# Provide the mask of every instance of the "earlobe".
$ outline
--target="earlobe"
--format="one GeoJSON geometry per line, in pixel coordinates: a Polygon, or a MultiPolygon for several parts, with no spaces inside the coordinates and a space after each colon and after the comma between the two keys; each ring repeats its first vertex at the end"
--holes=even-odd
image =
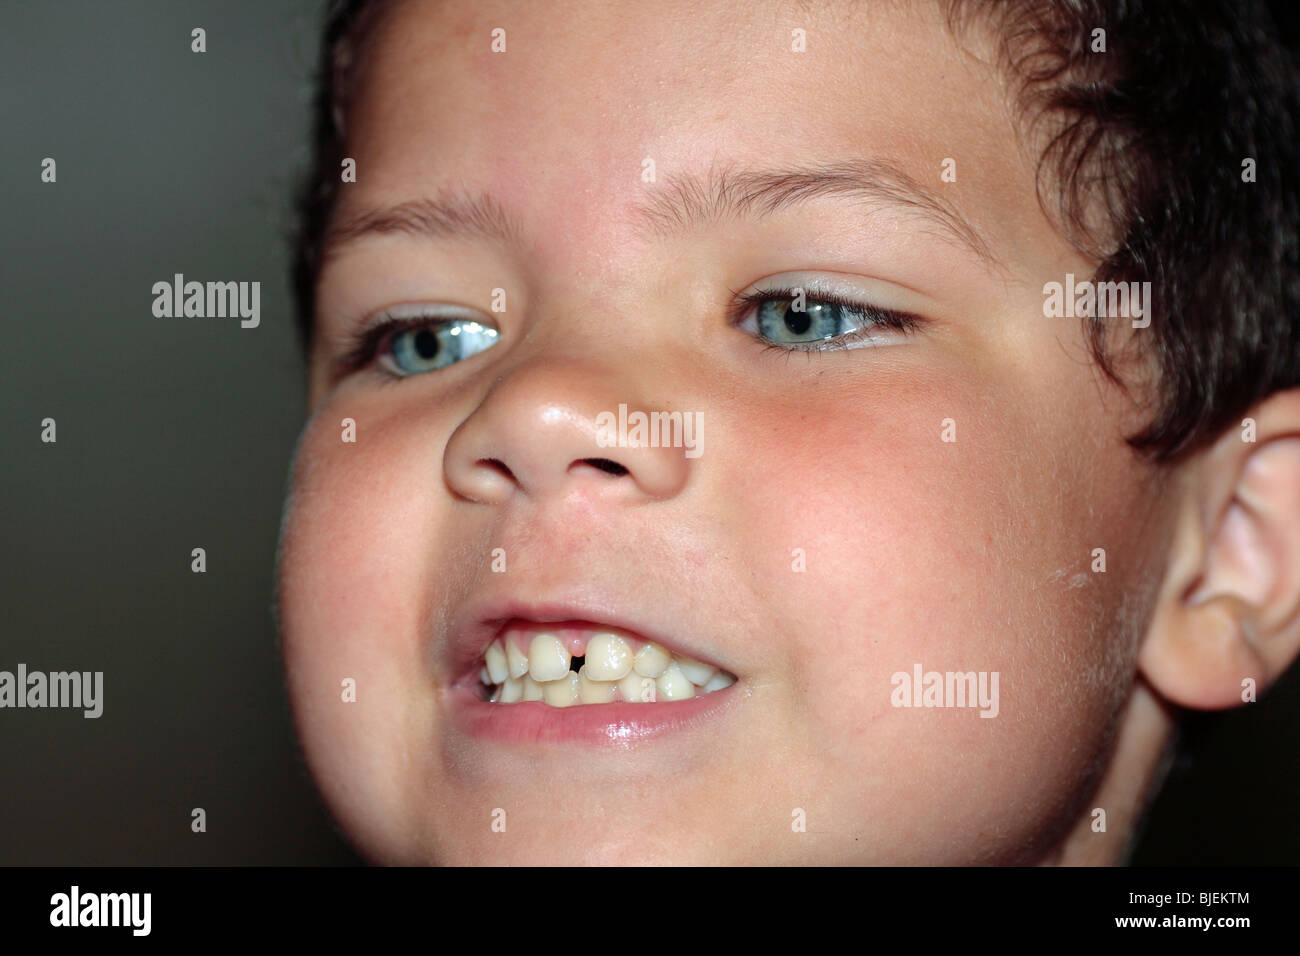
{"type": "Polygon", "coordinates": [[[1189,463],[1168,568],[1139,659],[1139,667],[1153,688],[1171,702],[1194,709],[1224,709],[1252,699],[1251,689],[1263,690],[1281,676],[1300,653],[1300,389],[1273,395],[1253,410],[1254,442],[1234,428],[1195,462],[1189,463]]]}

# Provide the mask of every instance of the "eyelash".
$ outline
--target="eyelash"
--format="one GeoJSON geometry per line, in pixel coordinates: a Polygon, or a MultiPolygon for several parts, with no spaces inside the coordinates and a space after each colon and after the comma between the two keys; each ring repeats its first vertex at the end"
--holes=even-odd
{"type": "MultiPolygon", "coordinates": [[[[836,305],[864,315],[868,321],[863,327],[822,342],[780,344],[760,339],[765,348],[783,352],[818,352],[844,349],[879,328],[887,328],[905,334],[915,332],[923,321],[913,314],[878,308],[868,303],[834,293],[804,289],[805,299],[836,305]]],[[[375,361],[383,344],[403,332],[436,325],[450,319],[429,315],[384,319],[354,333],[338,363],[339,375],[352,374],[375,361]]],[[[727,323],[733,327],[739,325],[751,309],[769,302],[795,299],[797,292],[794,287],[757,290],[747,293],[732,290],[732,302],[727,311],[727,323]]]]}
{"type": "Polygon", "coordinates": [[[431,314],[427,315],[384,319],[352,334],[345,353],[337,362],[341,375],[352,374],[377,360],[382,344],[406,331],[434,326],[450,319],[431,314]]]}
{"type": "MultiPolygon", "coordinates": [[[[924,320],[914,314],[885,309],[835,293],[803,288],[805,300],[833,304],[863,315],[867,321],[862,327],[834,338],[812,343],[777,343],[759,338],[765,349],[783,352],[816,352],[841,350],[869,336],[874,331],[884,327],[907,335],[917,331],[924,320]]],[[[738,326],[752,308],[769,302],[793,300],[798,292],[794,286],[759,290],[747,293],[732,291],[732,302],[727,311],[728,324],[738,326]]]]}

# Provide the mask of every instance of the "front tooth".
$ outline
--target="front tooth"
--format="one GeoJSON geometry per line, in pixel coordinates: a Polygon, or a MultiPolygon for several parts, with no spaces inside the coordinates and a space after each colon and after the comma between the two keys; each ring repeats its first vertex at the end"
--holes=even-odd
{"type": "Polygon", "coordinates": [[[544,702],[552,706],[565,707],[577,703],[579,692],[578,686],[579,682],[578,675],[570,671],[562,678],[542,684],[544,702]]]}
{"type": "Polygon", "coordinates": [[[481,668],[480,677],[481,682],[486,685],[492,685],[493,682],[487,669],[486,666],[481,668]]]}
{"type": "Polygon", "coordinates": [[[616,683],[611,682],[593,680],[585,663],[578,673],[578,692],[579,700],[585,704],[592,704],[607,703],[614,700],[616,683]]]}
{"type": "Polygon", "coordinates": [[[522,681],[523,687],[523,695],[522,699],[525,701],[541,701],[543,698],[543,686],[534,680],[530,674],[525,674],[522,681]]]}
{"type": "Polygon", "coordinates": [[[684,675],[676,662],[671,662],[656,681],[657,697],[669,701],[693,698],[695,694],[695,685],[684,675]]]}
{"type": "Polygon", "coordinates": [[[714,674],[704,686],[703,689],[707,694],[724,688],[729,686],[735,682],[735,678],[726,672],[720,670],[714,674]]]}
{"type": "Polygon", "coordinates": [[[627,642],[621,637],[615,634],[597,634],[589,639],[584,658],[584,666],[592,680],[601,681],[618,681],[629,673],[632,667],[632,654],[627,642]]]}
{"type": "Polygon", "coordinates": [[[501,694],[499,700],[502,703],[512,703],[517,702],[522,699],[523,691],[523,682],[513,678],[509,678],[503,683],[501,694]]]}
{"type": "Polygon", "coordinates": [[[634,661],[634,671],[644,677],[657,678],[662,674],[672,658],[666,650],[657,644],[647,643],[636,655],[634,661]]]}
{"type": "Polygon", "coordinates": [[[654,680],[631,671],[617,684],[622,699],[629,702],[653,702],[656,698],[656,686],[654,680]]]}
{"type": "Polygon", "coordinates": [[[485,656],[485,664],[493,684],[502,684],[509,676],[505,652],[500,640],[494,640],[488,649],[485,656]]]}
{"type": "Polygon", "coordinates": [[[521,678],[528,672],[529,666],[528,655],[518,647],[514,640],[507,640],[505,648],[508,671],[508,677],[516,679],[521,678]]]}
{"type": "Polygon", "coordinates": [[[692,659],[679,657],[675,660],[682,673],[696,686],[706,685],[717,669],[712,666],[692,659]]]}
{"type": "Polygon", "coordinates": [[[542,633],[535,636],[531,643],[528,656],[529,673],[538,683],[553,682],[561,679],[570,672],[571,654],[557,636],[542,633]]]}

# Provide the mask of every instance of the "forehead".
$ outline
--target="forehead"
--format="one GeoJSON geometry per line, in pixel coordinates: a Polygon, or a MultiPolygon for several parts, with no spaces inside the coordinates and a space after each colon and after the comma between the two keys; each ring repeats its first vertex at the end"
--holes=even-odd
{"type": "Polygon", "coordinates": [[[631,211],[643,204],[648,163],[665,182],[682,176],[705,180],[719,168],[767,169],[863,161],[888,163],[948,201],[1012,261],[1041,241],[1034,233],[1048,227],[1037,207],[1032,170],[1008,112],[1002,79],[966,37],[959,46],[934,3],[667,2],[648,4],[446,2],[404,0],[386,10],[366,47],[347,124],[347,150],[358,162],[358,184],[342,192],[341,217],[451,189],[490,196],[534,241],[533,250],[628,249],[640,235],[631,211]]]}

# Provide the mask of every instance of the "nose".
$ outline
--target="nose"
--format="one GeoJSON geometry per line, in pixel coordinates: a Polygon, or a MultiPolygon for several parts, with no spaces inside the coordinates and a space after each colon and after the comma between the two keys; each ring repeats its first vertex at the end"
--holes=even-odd
{"type": "Polygon", "coordinates": [[[583,483],[603,498],[631,502],[671,498],[682,490],[690,473],[686,448],[661,436],[654,443],[639,435],[625,442],[623,431],[609,426],[619,420],[619,406],[648,415],[669,411],[636,401],[638,397],[612,369],[571,362],[535,363],[516,368],[497,381],[482,401],[453,432],[444,452],[444,473],[448,486],[459,496],[478,503],[501,504],[520,494],[535,499],[556,495],[583,483]]]}

